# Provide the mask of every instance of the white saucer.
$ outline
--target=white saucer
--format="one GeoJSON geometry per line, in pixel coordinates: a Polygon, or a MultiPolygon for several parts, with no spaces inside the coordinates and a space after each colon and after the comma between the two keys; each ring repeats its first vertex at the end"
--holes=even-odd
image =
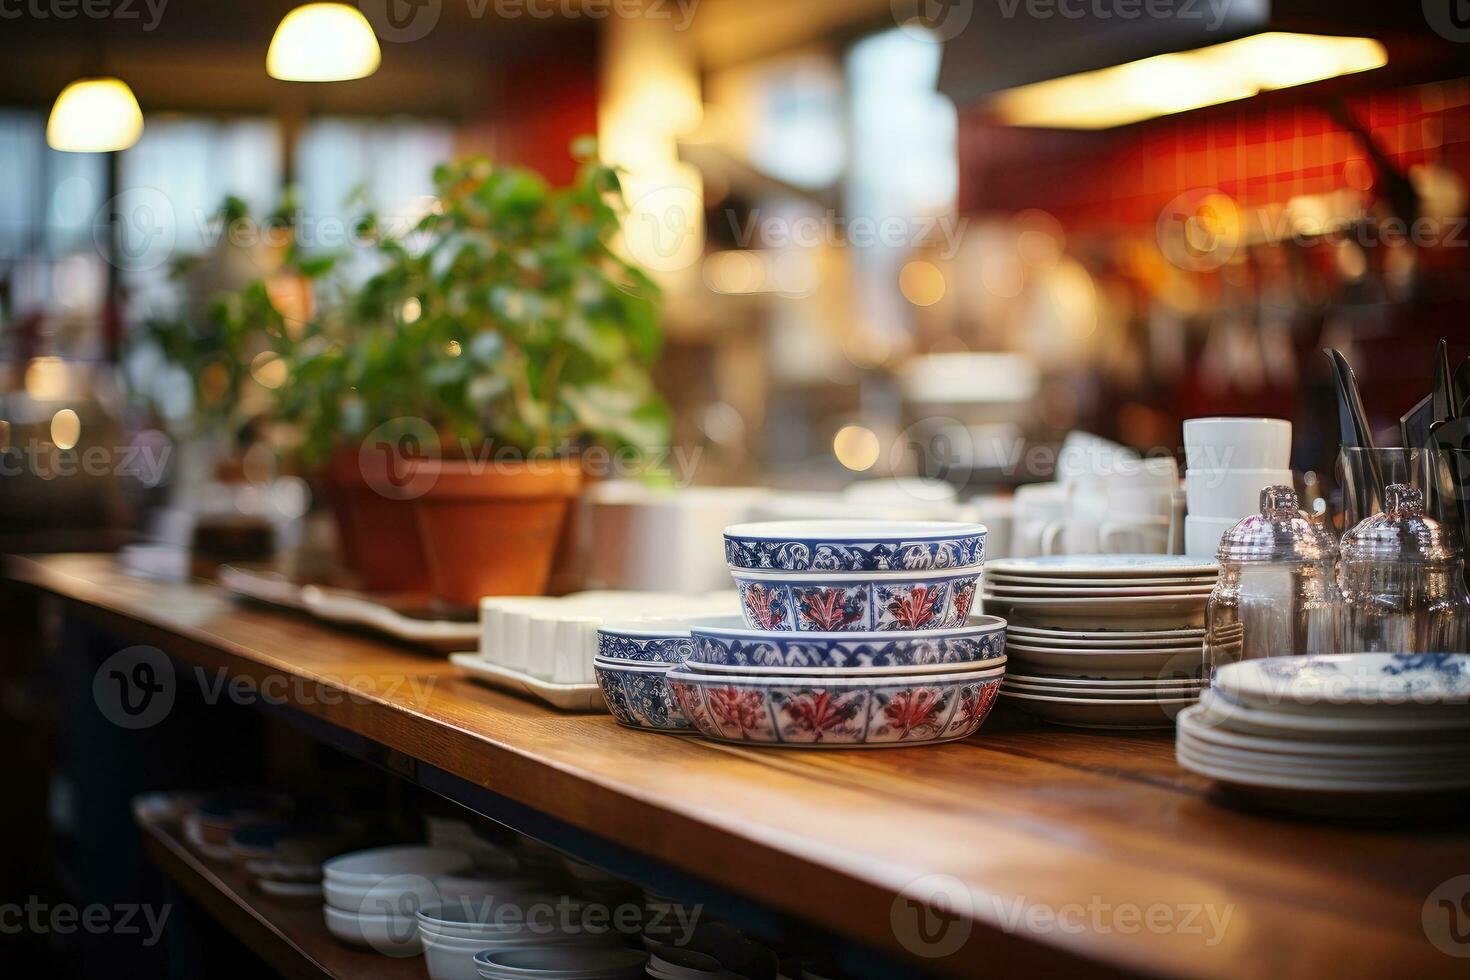
{"type": "Polygon", "coordinates": [[[1020,624],[1007,624],[1007,634],[1028,635],[1043,639],[1058,638],[1074,638],[1096,643],[1115,642],[1140,642],[1171,639],[1202,640],[1206,631],[1202,628],[1190,628],[1151,630],[1134,630],[1101,628],[1090,630],[1054,629],[1042,628],[1020,624]]]}
{"type": "Polygon", "coordinates": [[[1052,586],[1070,591],[1083,591],[1116,587],[1131,588],[1158,586],[1214,585],[1218,579],[1217,575],[1203,576],[1113,578],[1099,578],[1030,576],[998,573],[986,570],[985,581],[998,585],[1052,586]]]}
{"type": "Polygon", "coordinates": [[[1201,577],[1218,574],[1219,565],[1211,560],[1202,560],[1199,556],[1143,554],[1121,555],[1095,554],[1080,554],[992,560],[987,566],[987,575],[996,574],[1011,577],[1109,578],[1166,577],[1188,576],[1201,577]]]}
{"type": "Polygon", "coordinates": [[[987,582],[985,588],[987,594],[996,597],[1015,596],[1019,597],[1042,596],[1060,599],[1090,599],[1120,597],[1159,596],[1194,596],[1209,597],[1213,587],[1209,585],[1143,586],[1134,588],[1110,587],[1091,589],[1060,589],[1048,586],[1033,587],[987,582]]]}
{"type": "Polygon", "coordinates": [[[1082,652],[1060,651],[1029,651],[1010,648],[1008,658],[1010,666],[1024,670],[1031,669],[1068,677],[1110,679],[1143,678],[1158,678],[1166,672],[1187,672],[1196,669],[1203,661],[1202,652],[1197,650],[1187,653],[1169,653],[1163,656],[1155,656],[1152,651],[1092,651],[1082,652]]]}

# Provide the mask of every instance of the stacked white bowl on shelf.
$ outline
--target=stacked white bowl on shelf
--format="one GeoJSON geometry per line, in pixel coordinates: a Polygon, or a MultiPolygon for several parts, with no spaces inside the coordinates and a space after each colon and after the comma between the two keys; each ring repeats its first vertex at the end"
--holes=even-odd
{"type": "Polygon", "coordinates": [[[342,941],[394,956],[416,955],[422,948],[414,912],[422,904],[441,900],[436,879],[448,875],[467,875],[472,869],[472,860],[460,850],[414,845],[376,848],[339,855],[322,863],[322,887],[326,900],[323,910],[328,930],[342,941]]]}
{"type": "Polygon", "coordinates": [[[1185,554],[1213,557],[1223,534],[1244,517],[1258,512],[1261,489],[1274,485],[1293,486],[1293,476],[1290,466],[1292,427],[1289,421],[1270,418],[1211,417],[1185,420],[1183,427],[1186,462],[1185,486],[1188,512],[1185,521],[1185,554]]]}
{"type": "Polygon", "coordinates": [[[1018,707],[1045,720],[1075,727],[1125,729],[1169,727],[1178,711],[1196,701],[1206,682],[1202,678],[1204,607],[1219,572],[1213,561],[1166,555],[1079,555],[1042,557],[993,562],[987,572],[985,601],[1008,617],[1007,655],[1011,661],[1000,694],[1018,707]]]}
{"type": "Polygon", "coordinates": [[[1176,748],[1179,765],[1215,780],[1224,791],[1258,805],[1333,818],[1450,817],[1470,811],[1470,653],[1385,654],[1362,653],[1297,656],[1243,661],[1221,666],[1200,704],[1180,714],[1176,748]]]}
{"type": "Polygon", "coordinates": [[[730,526],[725,532],[726,556],[740,594],[743,624],[709,619],[650,627],[641,635],[633,624],[603,630],[597,672],[611,711],[623,724],[671,731],[692,730],[715,739],[750,744],[832,747],[913,745],[962,738],[977,729],[992,707],[1004,669],[1004,621],[976,615],[978,583],[984,568],[985,526],[972,523],[917,521],[780,521],[730,526]]]}

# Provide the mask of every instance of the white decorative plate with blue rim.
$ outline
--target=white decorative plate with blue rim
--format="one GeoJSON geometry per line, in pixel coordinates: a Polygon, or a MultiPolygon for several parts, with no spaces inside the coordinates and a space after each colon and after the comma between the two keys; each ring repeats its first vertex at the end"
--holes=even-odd
{"type": "Polygon", "coordinates": [[[1242,704],[1280,710],[1307,710],[1333,712],[1376,709],[1375,714],[1387,711],[1418,712],[1424,710],[1463,709],[1470,704],[1470,653],[1379,654],[1361,653],[1297,656],[1246,661],[1222,666],[1216,674],[1215,686],[1242,704]]]}

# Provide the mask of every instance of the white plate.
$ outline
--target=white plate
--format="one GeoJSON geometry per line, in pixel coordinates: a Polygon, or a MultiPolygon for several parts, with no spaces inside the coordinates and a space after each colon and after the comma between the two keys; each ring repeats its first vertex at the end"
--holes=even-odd
{"type": "Polygon", "coordinates": [[[1275,711],[1245,705],[1232,701],[1218,690],[1206,690],[1201,700],[1208,713],[1207,722],[1235,732],[1285,738],[1314,736],[1345,741],[1377,736],[1425,737],[1452,731],[1470,731],[1470,712],[1448,717],[1428,717],[1387,713],[1380,717],[1371,718],[1275,711]]]}
{"type": "Polygon", "coordinates": [[[987,568],[985,579],[988,583],[1021,586],[1052,586],[1070,591],[1084,591],[1116,587],[1131,588],[1158,586],[1214,585],[1218,579],[1217,575],[1202,576],[1114,578],[1071,578],[1036,576],[1022,576],[1011,574],[998,574],[987,568]]]}
{"type": "Polygon", "coordinates": [[[1470,654],[1377,654],[1361,653],[1286,657],[1247,661],[1226,665],[1217,672],[1216,684],[1235,700],[1263,708],[1279,710],[1306,708],[1323,713],[1342,713],[1356,707],[1415,713],[1428,709],[1457,709],[1470,716],[1470,654]]]}
{"type": "Polygon", "coordinates": [[[1015,693],[1105,701],[1175,700],[1182,698],[1197,698],[1201,690],[1196,687],[1162,687],[1146,686],[1103,689],[1054,685],[1037,685],[1006,681],[1003,689],[1015,693]]]}
{"type": "Polygon", "coordinates": [[[1000,697],[1009,699],[1024,710],[1046,720],[1073,727],[1119,729],[1149,729],[1174,727],[1173,718],[1179,710],[1195,702],[1194,698],[1167,699],[1097,700],[1081,698],[1068,698],[1019,693],[1002,689],[1000,697]]]}
{"type": "Polygon", "coordinates": [[[1109,578],[1192,576],[1199,577],[1218,574],[1218,563],[1195,556],[1144,554],[1079,554],[993,560],[987,565],[987,573],[1024,577],[1109,578]]]}
{"type": "Polygon", "coordinates": [[[606,704],[598,684],[554,684],[515,670],[488,663],[477,652],[462,652],[449,655],[451,663],[462,672],[474,679],[509,692],[533,697],[563,710],[606,713],[606,704]]]}
{"type": "Polygon", "coordinates": [[[1333,779],[1368,779],[1389,782],[1437,781],[1443,779],[1470,779],[1470,758],[1413,759],[1367,759],[1262,753],[1225,747],[1204,740],[1180,727],[1178,745],[1204,760],[1218,764],[1281,773],[1297,773],[1310,778],[1333,779]]]}
{"type": "Polygon", "coordinates": [[[1147,653],[1117,652],[1102,651],[1077,654],[1057,651],[1037,652],[1011,650],[1007,661],[1013,668],[1030,669],[1063,676],[1105,679],[1124,679],[1128,678],[1155,679],[1166,673],[1187,672],[1196,669],[1202,662],[1202,653],[1195,651],[1192,660],[1181,654],[1170,654],[1164,657],[1155,657],[1147,653]]]}
{"type": "Polygon", "coordinates": [[[223,564],[217,571],[217,581],[226,590],[249,599],[300,610],[325,621],[370,628],[406,642],[446,652],[475,644],[480,632],[479,623],[472,621],[422,619],[405,615],[363,594],[315,585],[302,585],[276,572],[223,564]]]}
{"type": "Polygon", "coordinates": [[[987,582],[985,588],[987,594],[998,598],[1010,596],[1021,597],[1039,596],[1063,599],[1095,599],[1117,597],[1156,596],[1195,596],[1208,597],[1213,589],[1210,585],[1152,586],[1133,588],[1114,587],[1094,589],[1062,589],[1046,586],[1037,587],[1017,586],[987,582]]]}
{"type": "Polygon", "coordinates": [[[1104,598],[1000,598],[985,594],[983,602],[1009,612],[1005,618],[1027,625],[1040,626],[1093,625],[1104,622],[1139,628],[1175,629],[1203,625],[1206,596],[1190,597],[1162,596],[1104,598]]]}
{"type": "Polygon", "coordinates": [[[1134,652],[1160,654],[1199,652],[1203,650],[1203,638],[1193,642],[1172,640],[1158,643],[1137,643],[1133,642],[1097,643],[1083,640],[1065,639],[1054,642],[1038,640],[1030,636],[1008,636],[1007,649],[1018,648],[1040,652],[1044,651],[1075,652],[1079,653],[1100,652],[1134,652]]]}
{"type": "Polygon", "coordinates": [[[1100,689],[1148,686],[1164,688],[1181,687],[1202,688],[1207,682],[1201,678],[1161,679],[1150,685],[1142,685],[1138,679],[1106,679],[1086,680],[1042,675],[1009,673],[1006,678],[1007,684],[1012,682],[1037,686],[1044,686],[1056,684],[1100,689]]]}
{"type": "Polygon", "coordinates": [[[1258,805],[1333,820],[1399,818],[1414,815],[1441,816],[1446,811],[1447,797],[1459,805],[1465,797],[1464,792],[1418,794],[1399,791],[1367,791],[1344,788],[1342,784],[1329,781],[1321,785],[1298,776],[1275,777],[1212,764],[1187,751],[1181,753],[1176,749],[1176,757],[1182,767],[1214,780],[1223,788],[1258,805]]]}
{"type": "Polygon", "coordinates": [[[1459,741],[1419,741],[1404,743],[1385,743],[1368,739],[1357,742],[1333,742],[1277,738],[1239,733],[1209,722],[1206,708],[1202,705],[1186,709],[1178,719],[1181,732],[1187,730],[1194,739],[1222,747],[1260,754],[1279,754],[1311,758],[1340,758],[1402,762],[1470,759],[1470,735],[1459,741]]]}
{"type": "Polygon", "coordinates": [[[1227,761],[1200,752],[1185,743],[1176,744],[1176,756],[1185,767],[1201,771],[1206,767],[1229,774],[1233,780],[1258,785],[1282,788],[1347,791],[1368,793],[1439,792],[1470,789],[1470,774],[1447,774],[1441,778],[1407,776],[1395,778],[1332,772],[1328,770],[1313,772],[1227,761]]]}
{"type": "Polygon", "coordinates": [[[1149,630],[1134,630],[1103,628],[1090,630],[1050,629],[1019,624],[1008,624],[1006,631],[1019,637],[1033,636],[1039,639],[1080,639],[1090,643],[1141,642],[1172,640],[1202,641],[1206,631],[1202,628],[1192,628],[1149,630]]]}

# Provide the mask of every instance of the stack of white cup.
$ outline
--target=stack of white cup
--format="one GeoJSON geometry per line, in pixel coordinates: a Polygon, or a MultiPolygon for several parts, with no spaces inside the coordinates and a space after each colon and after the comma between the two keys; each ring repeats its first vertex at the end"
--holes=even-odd
{"type": "Polygon", "coordinates": [[[1292,423],[1281,419],[1216,417],[1185,420],[1183,427],[1187,469],[1185,479],[1188,512],[1185,522],[1185,552],[1190,555],[1213,556],[1224,533],[1244,517],[1259,512],[1260,491],[1269,485],[1294,485],[1290,464],[1292,423]]]}

